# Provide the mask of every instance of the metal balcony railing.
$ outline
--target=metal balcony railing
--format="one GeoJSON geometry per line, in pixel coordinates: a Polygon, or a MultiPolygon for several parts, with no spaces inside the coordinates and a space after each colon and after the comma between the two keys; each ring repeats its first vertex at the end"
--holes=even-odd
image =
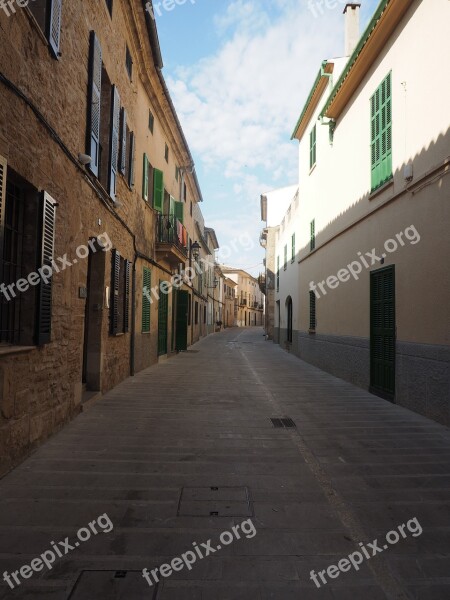
{"type": "Polygon", "coordinates": [[[186,228],[183,225],[177,218],[172,215],[165,215],[159,214],[157,221],[157,229],[156,244],[174,244],[187,258],[188,252],[187,246],[188,244],[188,237],[186,228]]]}

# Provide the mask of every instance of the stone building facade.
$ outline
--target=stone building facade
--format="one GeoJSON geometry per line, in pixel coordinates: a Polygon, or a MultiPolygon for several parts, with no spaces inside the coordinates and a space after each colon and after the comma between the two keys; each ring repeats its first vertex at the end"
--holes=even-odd
{"type": "Polygon", "coordinates": [[[74,0],[68,1],[37,0],[22,9],[15,5],[15,11],[0,10],[0,251],[2,278],[0,320],[0,474],[8,470],[28,452],[75,416],[88,398],[107,391],[129,376],[178,350],[183,350],[206,333],[206,296],[202,274],[196,269],[194,278],[183,271],[194,262],[204,226],[199,205],[202,198],[191,155],[161,72],[163,66],[155,24],[141,0],[74,0]]]}

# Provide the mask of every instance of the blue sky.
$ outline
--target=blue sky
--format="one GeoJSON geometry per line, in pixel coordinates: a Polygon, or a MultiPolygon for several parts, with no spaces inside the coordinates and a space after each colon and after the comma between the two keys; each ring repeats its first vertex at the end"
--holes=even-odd
{"type": "MultiPolygon", "coordinates": [[[[323,0],[187,0],[184,5],[175,5],[174,10],[155,12],[164,63],[164,73],[195,161],[204,200],[202,209],[207,225],[215,229],[222,249],[219,259],[233,266],[245,268],[255,275],[262,271],[263,252],[258,242],[261,227],[259,203],[260,193],[298,182],[297,161],[298,142],[289,141],[292,131],[323,59],[342,56],[344,43],[344,1],[328,0],[329,9],[323,0]],[[250,236],[254,244],[247,243],[250,236]]],[[[374,0],[362,0],[361,31],[365,28],[378,3],[374,0]]]]}

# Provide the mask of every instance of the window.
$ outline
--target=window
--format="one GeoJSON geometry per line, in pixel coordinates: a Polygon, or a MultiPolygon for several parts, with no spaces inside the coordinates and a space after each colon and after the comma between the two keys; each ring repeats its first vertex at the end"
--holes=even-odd
{"type": "Polygon", "coordinates": [[[194,215],[193,214],[193,204],[191,200],[190,205],[190,216],[194,215]]]}
{"type": "Polygon", "coordinates": [[[311,170],[316,163],[316,125],[314,125],[310,133],[310,168],[311,170]]]}
{"type": "Polygon", "coordinates": [[[151,110],[149,110],[149,121],[148,126],[151,133],[153,134],[154,130],[154,116],[151,110]]]}
{"type": "Polygon", "coordinates": [[[143,188],[142,195],[145,201],[146,201],[151,205],[153,205],[154,193],[154,174],[155,170],[148,160],[147,154],[144,153],[143,160],[143,188]]]}
{"type": "Polygon", "coordinates": [[[118,335],[129,331],[129,310],[130,288],[130,281],[131,263],[127,260],[123,259],[115,248],[112,252],[112,267],[110,293],[110,331],[111,335],[118,335]]]}
{"type": "Polygon", "coordinates": [[[142,310],[142,333],[150,333],[150,326],[151,304],[151,270],[145,267],[143,269],[143,287],[142,310]]]}
{"type": "Polygon", "coordinates": [[[287,268],[287,252],[288,254],[287,247],[287,243],[284,247],[284,270],[288,269],[287,268]]]}
{"type": "Polygon", "coordinates": [[[316,327],[316,296],[314,291],[310,291],[309,293],[310,301],[310,323],[309,328],[311,332],[315,331],[316,327]]]}
{"type": "Polygon", "coordinates": [[[106,5],[111,16],[112,14],[113,0],[104,0],[106,1],[106,5]]]}
{"type": "Polygon", "coordinates": [[[204,316],[203,321],[205,325],[207,321],[207,310],[205,305],[204,307],[204,313],[203,318],[204,316]]]}
{"type": "Polygon", "coordinates": [[[315,220],[312,220],[310,224],[310,251],[313,251],[315,248],[315,220]]]}
{"type": "Polygon", "coordinates": [[[88,104],[89,108],[88,123],[88,143],[87,152],[92,159],[89,165],[89,169],[100,181],[104,188],[108,190],[109,194],[114,200],[116,193],[117,174],[120,166],[119,161],[120,139],[122,132],[122,145],[124,132],[126,132],[126,114],[122,114],[124,128],[121,133],[121,121],[120,98],[117,87],[112,85],[102,61],[102,52],[100,44],[95,32],[91,32],[89,71],[89,97],[88,104]]]}
{"type": "Polygon", "coordinates": [[[135,136],[133,132],[130,132],[129,137],[129,148],[128,165],[127,169],[128,177],[128,185],[132,188],[135,182],[135,170],[134,166],[135,158],[135,136]]]}
{"type": "Polygon", "coordinates": [[[35,0],[32,2],[27,4],[37,23],[48,40],[52,54],[57,59],[60,55],[61,22],[62,4],[62,0],[35,0]]]}
{"type": "Polygon", "coordinates": [[[280,272],[280,258],[278,255],[277,260],[277,264],[276,283],[276,291],[279,292],[280,272]]]}
{"type": "Polygon", "coordinates": [[[291,237],[291,262],[293,263],[295,260],[295,232],[291,237]]]}
{"type": "Polygon", "coordinates": [[[127,45],[126,48],[126,59],[125,64],[128,75],[130,80],[132,79],[132,75],[133,63],[130,51],[127,45]]]}
{"type": "Polygon", "coordinates": [[[390,72],[377,89],[375,93],[370,99],[371,121],[371,189],[375,190],[392,178],[392,112],[391,81],[391,74],[390,72]]]}
{"type": "Polygon", "coordinates": [[[194,315],[195,321],[194,319],[195,325],[198,325],[199,311],[199,305],[198,301],[195,301],[195,310],[194,315]]]}
{"type": "Polygon", "coordinates": [[[57,204],[46,191],[40,194],[36,189],[7,167],[7,160],[0,156],[0,281],[0,344],[28,345],[43,345],[51,342],[52,286],[52,277],[43,278],[38,272],[39,268],[53,269],[56,210],[57,204]]]}
{"type": "Polygon", "coordinates": [[[164,157],[165,155],[165,160],[168,164],[169,158],[169,148],[167,144],[165,144],[165,152],[164,157]]]}
{"type": "Polygon", "coordinates": [[[175,169],[175,178],[178,183],[179,180],[179,167],[176,166],[175,169]]]}

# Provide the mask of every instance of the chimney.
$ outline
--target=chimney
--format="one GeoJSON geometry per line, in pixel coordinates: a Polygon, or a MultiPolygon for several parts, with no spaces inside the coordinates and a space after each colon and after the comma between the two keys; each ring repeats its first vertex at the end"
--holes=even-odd
{"type": "Polygon", "coordinates": [[[360,36],[359,14],[361,5],[357,3],[347,3],[343,12],[345,15],[345,56],[350,56],[353,52],[359,40],[360,36]]]}

